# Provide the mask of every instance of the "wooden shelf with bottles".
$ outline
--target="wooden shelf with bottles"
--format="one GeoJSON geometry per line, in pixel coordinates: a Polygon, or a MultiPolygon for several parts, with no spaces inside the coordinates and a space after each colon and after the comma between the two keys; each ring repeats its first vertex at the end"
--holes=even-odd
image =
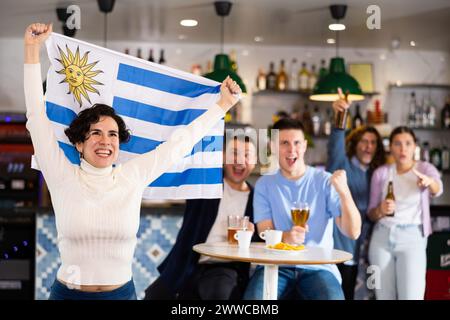
{"type": "Polygon", "coordinates": [[[411,129],[419,131],[429,131],[442,132],[446,132],[450,133],[450,128],[434,127],[411,127],[411,129]]]}
{"type": "MultiPolygon", "coordinates": [[[[307,98],[312,94],[312,91],[308,90],[307,91],[287,90],[276,90],[268,89],[266,90],[262,90],[256,91],[252,94],[255,96],[279,95],[299,95],[304,97],[307,98]]],[[[362,94],[366,97],[370,97],[381,94],[378,92],[365,92],[362,94]]]]}
{"type": "Polygon", "coordinates": [[[439,89],[450,90],[450,85],[444,84],[436,84],[416,83],[402,83],[400,84],[392,83],[390,84],[389,85],[389,89],[395,88],[400,89],[439,89]]]}

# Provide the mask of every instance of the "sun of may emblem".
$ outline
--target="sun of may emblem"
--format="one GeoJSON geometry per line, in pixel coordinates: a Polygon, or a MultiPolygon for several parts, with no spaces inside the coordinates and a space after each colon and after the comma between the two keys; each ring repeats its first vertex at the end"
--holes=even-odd
{"type": "Polygon", "coordinates": [[[62,64],[63,68],[56,73],[65,75],[65,78],[60,83],[68,82],[69,86],[69,90],[68,94],[72,93],[81,107],[82,105],[82,101],[81,94],[90,103],[91,103],[88,92],[96,93],[100,92],[91,85],[104,85],[92,78],[104,71],[98,70],[90,70],[99,62],[97,61],[87,64],[89,51],[86,52],[80,60],[80,54],[78,46],[75,55],[71,51],[66,44],[67,56],[59,46],[58,47],[60,55],[60,59],[55,59],[62,64]]]}

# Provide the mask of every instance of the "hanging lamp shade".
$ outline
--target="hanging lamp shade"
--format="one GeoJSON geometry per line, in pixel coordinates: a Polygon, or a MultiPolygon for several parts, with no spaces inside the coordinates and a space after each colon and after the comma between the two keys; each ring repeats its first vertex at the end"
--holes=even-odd
{"type": "Polygon", "coordinates": [[[238,74],[232,70],[230,60],[228,55],[224,54],[216,54],[214,62],[214,71],[204,75],[204,77],[220,82],[222,82],[229,75],[240,87],[243,93],[247,93],[246,88],[242,80],[238,74]]]}
{"type": "Polygon", "coordinates": [[[313,90],[313,94],[308,98],[315,101],[334,101],[339,99],[338,88],[341,88],[344,93],[348,92],[348,100],[355,101],[363,100],[364,98],[360,85],[354,78],[345,71],[345,63],[343,58],[336,57],[331,59],[329,71],[327,75],[318,81],[313,90]]]}

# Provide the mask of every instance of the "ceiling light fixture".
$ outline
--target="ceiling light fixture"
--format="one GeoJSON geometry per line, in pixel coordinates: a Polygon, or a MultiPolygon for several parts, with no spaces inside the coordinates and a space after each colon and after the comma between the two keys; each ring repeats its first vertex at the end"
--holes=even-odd
{"type": "Polygon", "coordinates": [[[214,68],[213,72],[208,73],[204,75],[204,77],[220,82],[222,82],[229,75],[240,87],[243,93],[246,93],[246,87],[240,77],[236,72],[232,70],[230,60],[228,55],[224,53],[224,21],[226,16],[228,16],[231,10],[232,4],[230,1],[215,1],[214,4],[217,15],[221,17],[221,53],[216,55],[214,61],[214,68]]]}
{"type": "Polygon", "coordinates": [[[194,27],[198,25],[198,21],[193,19],[184,19],[180,21],[180,25],[187,27],[194,27]]]}
{"type": "Polygon", "coordinates": [[[332,23],[334,24],[330,24],[328,28],[330,29],[328,30],[337,31],[342,31],[346,29],[345,25],[341,23],[332,23]]]}
{"type": "MultiPolygon", "coordinates": [[[[329,71],[327,75],[319,79],[314,88],[313,93],[309,98],[315,101],[334,101],[339,99],[338,88],[341,88],[344,93],[348,94],[348,99],[351,101],[356,101],[364,99],[360,85],[353,77],[346,72],[345,67],[345,62],[343,58],[339,56],[339,32],[336,32],[336,57],[332,58],[330,62],[329,71]]],[[[333,19],[338,20],[343,19],[345,16],[347,5],[330,5],[330,11],[333,19]]]]}

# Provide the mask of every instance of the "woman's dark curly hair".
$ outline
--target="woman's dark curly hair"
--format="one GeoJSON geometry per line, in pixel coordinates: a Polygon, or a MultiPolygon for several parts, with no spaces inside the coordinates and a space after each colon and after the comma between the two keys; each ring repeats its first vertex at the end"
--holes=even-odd
{"type": "Polygon", "coordinates": [[[65,129],[65,133],[69,139],[72,144],[80,143],[84,142],[92,124],[99,122],[101,116],[108,116],[114,119],[118,125],[119,133],[119,143],[125,143],[129,141],[130,137],[130,132],[126,127],[125,123],[121,117],[115,113],[115,110],[111,107],[107,105],[103,104],[94,104],[93,106],[80,112],[76,118],[70,124],[69,128],[65,129]]]}
{"type": "Polygon", "coordinates": [[[373,170],[386,163],[386,157],[384,148],[381,137],[378,131],[374,127],[368,126],[362,126],[357,128],[350,132],[350,133],[346,138],[346,151],[348,158],[352,159],[351,158],[356,155],[356,147],[362,138],[364,134],[368,132],[374,134],[377,139],[376,145],[376,150],[373,158],[369,166],[371,170],[373,170]]]}

